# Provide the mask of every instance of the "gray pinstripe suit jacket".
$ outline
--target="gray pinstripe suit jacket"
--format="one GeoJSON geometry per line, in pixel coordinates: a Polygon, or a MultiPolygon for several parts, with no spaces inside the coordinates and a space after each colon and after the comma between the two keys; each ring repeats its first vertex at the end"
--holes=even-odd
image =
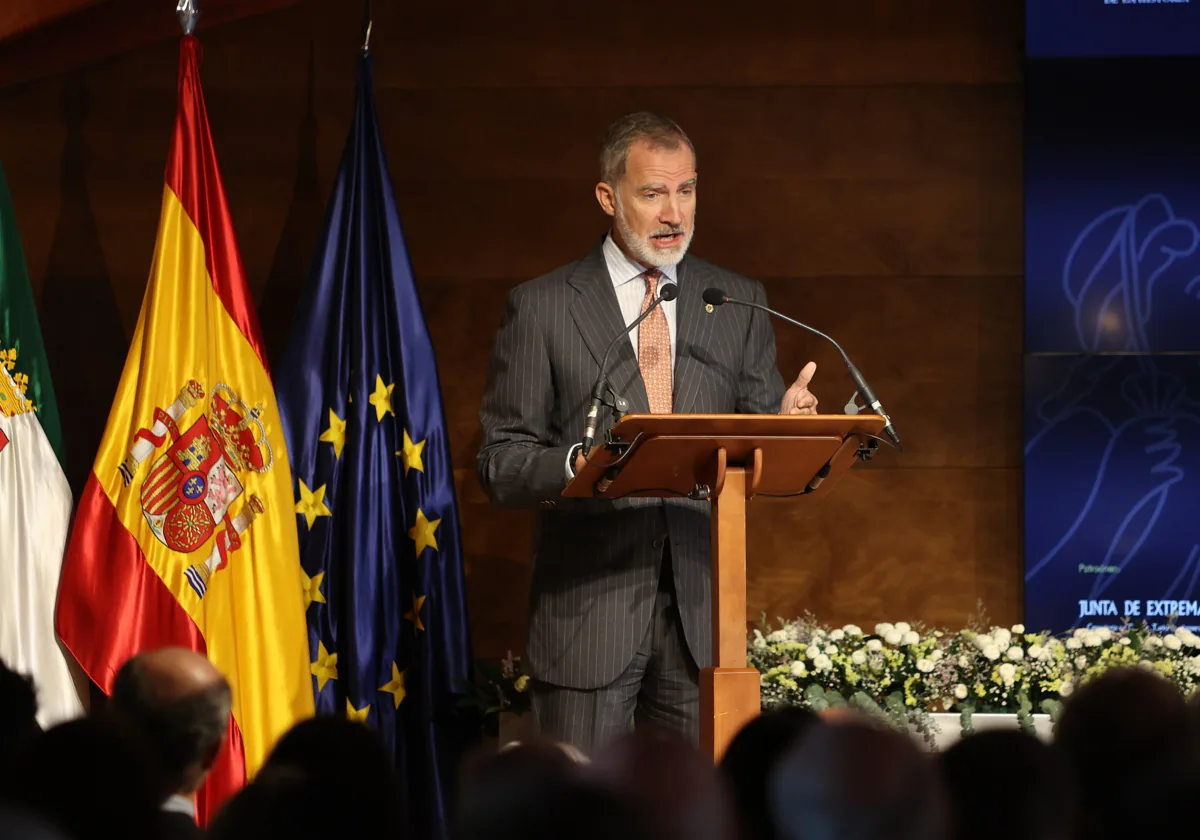
{"type": "MultiPolygon", "coordinates": [[[[527,670],[537,679],[567,688],[590,689],[608,685],[627,668],[647,629],[658,583],[664,538],[670,541],[677,601],[689,651],[699,668],[711,663],[710,503],[682,499],[562,499],[568,450],[582,437],[590,395],[605,348],[625,325],[599,243],[586,257],[514,288],[508,296],[505,315],[494,345],[480,418],[484,436],[477,463],[480,481],[493,502],[509,507],[537,507],[529,629],[525,655],[527,670]]],[[[707,314],[701,293],[715,285],[732,297],[766,303],[761,284],[689,255],[679,263],[674,409],[676,413],[777,413],[785,386],[776,366],[774,332],[765,314],[745,307],[725,306],[707,314]]],[[[631,342],[619,342],[610,361],[610,382],[630,403],[630,413],[649,413],[648,401],[631,342]]],[[[602,413],[598,441],[613,420],[602,413]]]]}

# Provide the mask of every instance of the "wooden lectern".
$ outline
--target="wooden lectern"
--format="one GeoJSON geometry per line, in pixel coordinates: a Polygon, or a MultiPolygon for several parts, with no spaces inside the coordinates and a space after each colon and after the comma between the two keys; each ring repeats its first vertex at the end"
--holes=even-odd
{"type": "Polygon", "coordinates": [[[610,430],[606,443],[593,449],[587,464],[566,487],[562,496],[572,498],[656,497],[705,499],[712,502],[712,598],[713,666],[703,669],[700,676],[701,749],[717,762],[732,738],[745,723],[760,712],[760,675],[747,665],[746,544],[746,502],[756,497],[812,497],[826,492],[856,460],[870,459],[886,423],[879,415],[771,415],[633,414],[623,417],[610,430]]]}

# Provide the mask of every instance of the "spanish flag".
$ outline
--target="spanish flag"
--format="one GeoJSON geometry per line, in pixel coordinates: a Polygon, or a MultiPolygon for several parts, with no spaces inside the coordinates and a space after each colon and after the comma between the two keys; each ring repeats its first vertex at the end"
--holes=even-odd
{"type": "Polygon", "coordinates": [[[59,637],[97,685],[110,693],[116,672],[132,653],[164,646],[185,646],[206,654],[233,685],[232,719],[227,743],[197,800],[197,816],[202,825],[257,770],[278,738],[297,721],[314,714],[307,633],[290,465],[255,309],[240,258],[213,147],[199,75],[201,46],[190,34],[181,43],[177,115],[165,175],[160,221],[148,285],[126,363],[96,460],[79,505],[62,572],[56,624],[59,637]]]}

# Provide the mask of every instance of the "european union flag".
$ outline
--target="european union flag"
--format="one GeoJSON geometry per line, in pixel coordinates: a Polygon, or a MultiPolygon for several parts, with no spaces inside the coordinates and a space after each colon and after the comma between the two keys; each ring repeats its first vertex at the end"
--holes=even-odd
{"type": "Polygon", "coordinates": [[[393,752],[413,830],[423,837],[445,837],[447,796],[463,744],[455,708],[458,694],[468,692],[472,663],[452,462],[434,353],[411,272],[377,120],[370,54],[359,56],[354,122],[342,158],[309,282],[299,303],[287,350],[276,376],[276,390],[292,462],[317,714],[350,716],[379,730],[393,752]]]}

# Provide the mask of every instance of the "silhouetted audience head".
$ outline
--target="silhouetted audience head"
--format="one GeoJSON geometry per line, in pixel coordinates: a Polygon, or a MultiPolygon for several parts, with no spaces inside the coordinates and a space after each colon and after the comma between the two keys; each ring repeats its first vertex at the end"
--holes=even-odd
{"type": "Polygon", "coordinates": [[[1083,834],[1085,838],[1117,837],[1154,830],[1169,830],[1177,819],[1171,803],[1188,798],[1195,789],[1195,749],[1188,706],[1176,687],[1156,673],[1138,668],[1121,668],[1108,671],[1080,687],[1067,701],[1056,731],[1056,741],[1073,766],[1079,780],[1083,812],[1083,834]]]}
{"type": "Polygon", "coordinates": [[[316,777],[352,773],[361,781],[374,783],[393,776],[392,760],[378,731],[355,721],[344,718],[323,715],[304,720],[294,726],[276,743],[265,764],[266,768],[286,768],[316,777]]]}
{"type": "MultiPolygon", "coordinates": [[[[264,770],[248,785],[226,802],[209,825],[205,833],[206,840],[253,840],[257,838],[284,837],[294,840],[325,840],[331,837],[364,836],[354,833],[363,826],[357,824],[358,811],[353,808],[346,810],[350,787],[344,780],[325,784],[302,772],[286,768],[277,768],[270,771],[264,770]]],[[[401,827],[391,827],[391,836],[405,837],[401,827]]]]}
{"type": "Polygon", "coordinates": [[[259,796],[262,804],[295,795],[297,787],[310,790],[337,812],[345,811],[338,832],[349,832],[348,819],[368,834],[374,832],[395,833],[405,822],[405,810],[391,755],[378,731],[359,722],[333,716],[318,716],[298,723],[278,741],[260,772],[260,778],[272,781],[270,791],[259,796]]]}
{"type": "Polygon", "coordinates": [[[28,810],[8,805],[0,804],[0,838],[7,840],[72,840],[69,836],[52,822],[28,810]]]}
{"type": "Polygon", "coordinates": [[[770,813],[767,794],[768,780],[778,762],[819,720],[816,714],[803,707],[786,707],[762,713],[744,726],[729,745],[719,765],[719,773],[730,789],[741,836],[744,840],[775,840],[777,833],[770,813]]]}
{"type": "Polygon", "coordinates": [[[591,766],[597,777],[631,800],[648,818],[651,835],[662,840],[716,840],[730,836],[736,824],[731,795],[715,774],[711,760],[702,756],[692,744],[674,732],[656,728],[642,727],[602,749],[595,757],[591,766]]]}
{"type": "Polygon", "coordinates": [[[1015,836],[1031,840],[1072,840],[1077,836],[1079,815],[1078,794],[1072,768],[1058,749],[1018,730],[982,732],[963,738],[939,756],[942,777],[949,795],[950,813],[949,840],[1012,840],[1015,836]],[[997,807],[997,791],[1003,791],[1003,807],[997,807]]]}
{"type": "Polygon", "coordinates": [[[52,821],[76,840],[106,840],[117,837],[133,840],[158,837],[159,800],[152,756],[137,733],[109,715],[99,715],[61,723],[25,743],[14,756],[9,776],[0,787],[0,792],[9,802],[52,821]]]}
{"type": "Polygon", "coordinates": [[[36,689],[31,679],[9,668],[4,662],[0,660],[0,767],[8,755],[24,741],[40,731],[36,716],[38,707],[36,689]]]}
{"type": "Polygon", "coordinates": [[[1190,728],[1192,739],[1192,750],[1194,755],[1200,757],[1200,690],[1195,690],[1187,700],[1187,704],[1190,720],[1190,728]]]}
{"type": "Polygon", "coordinates": [[[867,721],[849,718],[834,723],[824,722],[812,728],[779,763],[770,784],[770,804],[779,835],[784,840],[942,840],[945,835],[945,800],[932,758],[920,750],[913,738],[867,721]]]}
{"type": "Polygon", "coordinates": [[[454,810],[451,835],[454,840],[585,840],[658,840],[648,832],[645,818],[634,803],[609,786],[598,783],[590,774],[590,768],[556,743],[535,741],[517,745],[492,755],[478,755],[463,767],[461,790],[454,810]]]}
{"type": "Polygon", "coordinates": [[[126,661],[116,676],[108,710],[142,732],[154,751],[160,801],[175,793],[188,795],[200,787],[216,759],[226,739],[231,711],[231,691],[228,682],[204,655],[185,648],[169,647],[137,654],[126,661]]]}

